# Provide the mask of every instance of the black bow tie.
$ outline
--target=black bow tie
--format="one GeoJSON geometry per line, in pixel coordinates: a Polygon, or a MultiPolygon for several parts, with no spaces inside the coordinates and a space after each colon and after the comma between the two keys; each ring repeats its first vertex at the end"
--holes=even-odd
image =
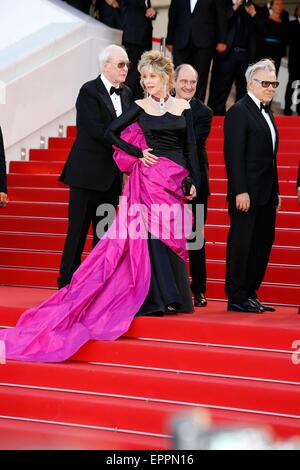
{"type": "Polygon", "coordinates": [[[260,104],[260,111],[264,110],[267,114],[268,113],[270,112],[270,105],[264,105],[261,101],[260,104]]]}
{"type": "Polygon", "coordinates": [[[116,89],[113,85],[110,89],[110,95],[114,94],[115,93],[120,96],[123,90],[121,87],[117,88],[116,89]]]}

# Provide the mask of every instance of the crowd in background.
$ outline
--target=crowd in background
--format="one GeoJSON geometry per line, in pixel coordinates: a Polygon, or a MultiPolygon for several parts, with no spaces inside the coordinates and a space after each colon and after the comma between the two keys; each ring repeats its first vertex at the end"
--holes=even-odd
{"type": "MultiPolygon", "coordinates": [[[[180,0],[171,0],[167,36],[167,47],[172,54],[175,66],[188,62],[195,67],[199,75],[197,97],[204,101],[206,96],[208,103],[216,115],[224,115],[226,111],[226,103],[233,85],[236,87],[236,101],[246,93],[245,71],[248,65],[266,57],[273,58],[278,73],[282,57],[288,56],[288,64],[289,78],[286,90],[284,114],[291,115],[293,93],[297,96],[300,80],[300,3],[295,7],[294,18],[290,20],[289,14],[284,8],[284,0],[272,0],[264,6],[258,6],[251,1],[243,0],[188,0],[184,2],[180,0]],[[207,86],[210,67],[212,59],[213,63],[209,91],[207,86]]],[[[142,53],[152,48],[152,24],[156,17],[157,12],[152,8],[150,0],[64,0],[69,4],[109,26],[123,31],[123,44],[127,51],[131,64],[131,68],[127,81],[136,99],[142,97],[142,91],[139,84],[137,65],[142,53]]],[[[300,115],[300,103],[296,108],[297,114],[300,115]]]]}

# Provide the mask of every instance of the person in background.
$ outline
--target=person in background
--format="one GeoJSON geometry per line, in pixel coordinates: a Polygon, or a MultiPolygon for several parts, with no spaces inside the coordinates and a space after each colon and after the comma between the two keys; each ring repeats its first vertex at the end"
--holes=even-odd
{"type": "Polygon", "coordinates": [[[109,27],[121,30],[123,29],[123,4],[122,0],[96,0],[96,8],[99,12],[99,17],[98,19],[109,27]]]}
{"type": "Polygon", "coordinates": [[[272,0],[270,3],[271,9],[269,12],[269,16],[266,16],[266,11],[262,8],[257,8],[253,3],[246,7],[247,12],[252,16],[254,28],[254,34],[257,35],[256,50],[255,55],[257,61],[265,57],[270,57],[275,62],[276,72],[278,74],[282,58],[286,53],[286,48],[288,33],[289,21],[283,13],[284,9],[284,4],[283,0],[272,0]]]}
{"type": "Polygon", "coordinates": [[[6,166],[5,155],[3,138],[1,128],[0,126],[0,205],[6,205],[7,201],[7,185],[6,166]]]}
{"type": "Polygon", "coordinates": [[[66,2],[67,3],[75,8],[76,8],[84,13],[89,14],[90,4],[91,4],[91,0],[65,0],[66,2]]]}
{"type": "Polygon", "coordinates": [[[95,230],[100,219],[96,214],[98,206],[105,203],[117,206],[121,189],[121,180],[119,171],[112,157],[113,153],[112,147],[104,137],[104,133],[111,122],[130,106],[132,98],[129,88],[124,85],[128,69],[128,57],[125,50],[119,46],[112,45],[104,49],[100,57],[102,73],[99,77],[84,84],[80,90],[76,103],[77,115],[77,136],[60,178],[62,182],[70,186],[69,215],[68,231],[63,252],[58,283],[59,289],[70,283],[73,274],[81,263],[81,257],[91,222],[93,226],[93,247],[99,240],[95,230]]]}
{"type": "Polygon", "coordinates": [[[152,49],[152,43],[153,21],[155,20],[157,13],[152,7],[151,0],[123,0],[124,10],[124,19],[122,43],[126,50],[131,64],[126,83],[132,91],[134,99],[138,99],[143,97],[144,93],[141,87],[138,70],[138,63],[143,52],[147,51],[152,49]]]}
{"type": "MultiPolygon", "coordinates": [[[[206,221],[207,215],[208,199],[210,192],[209,188],[208,163],[208,159],[206,149],[206,141],[210,133],[212,121],[212,110],[198,99],[194,97],[196,92],[198,79],[198,73],[193,67],[188,64],[182,64],[175,69],[175,86],[176,98],[181,98],[186,100],[190,103],[193,119],[193,125],[197,149],[197,155],[199,159],[201,184],[196,197],[191,203],[194,216],[194,222],[193,231],[195,231],[197,225],[196,216],[196,210],[197,204],[203,205],[204,213],[204,224],[206,221]]],[[[207,276],[206,271],[205,240],[202,249],[193,250],[189,250],[190,275],[192,279],[191,288],[194,294],[194,305],[197,307],[203,307],[207,305],[207,301],[205,296],[207,276]]]]}
{"type": "Polygon", "coordinates": [[[248,67],[246,74],[248,93],[238,102],[230,108],[225,117],[224,126],[224,152],[228,183],[228,208],[230,219],[230,228],[227,242],[226,265],[226,281],[225,290],[228,297],[228,311],[263,313],[267,311],[275,311],[273,307],[262,305],[257,296],[257,292],[263,280],[275,235],[276,210],[280,209],[280,203],[276,157],[278,148],[278,133],[274,119],[269,106],[279,84],[276,79],[276,71],[273,61],[265,59],[248,67]]]}
{"type": "Polygon", "coordinates": [[[196,97],[204,102],[205,98],[210,66],[215,50],[221,54],[225,52],[226,48],[226,42],[227,20],[224,0],[171,0],[169,11],[169,16],[168,29],[166,43],[169,50],[173,55],[174,63],[175,67],[183,63],[190,63],[197,71],[199,76],[196,97]]]}
{"type": "Polygon", "coordinates": [[[215,115],[225,115],[226,109],[226,103],[233,85],[235,82],[236,90],[235,102],[239,100],[246,94],[246,85],[245,74],[247,66],[251,62],[250,57],[250,46],[252,21],[244,6],[243,0],[226,0],[226,10],[228,21],[228,29],[226,38],[227,48],[223,54],[216,54],[213,63],[208,104],[212,109],[215,115]]]}
{"type": "Polygon", "coordinates": [[[288,64],[289,78],[286,90],[285,97],[285,104],[284,115],[292,115],[291,104],[292,106],[292,98],[296,87],[296,97],[297,101],[296,106],[296,112],[300,117],[300,52],[299,48],[300,42],[300,3],[298,3],[296,7],[294,15],[296,19],[289,24],[288,37],[289,52],[288,57],[288,64]]]}

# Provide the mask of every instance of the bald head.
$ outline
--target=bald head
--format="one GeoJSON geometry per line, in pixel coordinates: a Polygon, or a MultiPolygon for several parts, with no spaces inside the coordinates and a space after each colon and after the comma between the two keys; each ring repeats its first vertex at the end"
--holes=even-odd
{"type": "Polygon", "coordinates": [[[197,85],[198,79],[198,74],[196,70],[192,66],[188,64],[182,64],[176,68],[175,73],[175,87],[176,97],[179,98],[184,99],[188,101],[193,98],[196,92],[197,85]]]}

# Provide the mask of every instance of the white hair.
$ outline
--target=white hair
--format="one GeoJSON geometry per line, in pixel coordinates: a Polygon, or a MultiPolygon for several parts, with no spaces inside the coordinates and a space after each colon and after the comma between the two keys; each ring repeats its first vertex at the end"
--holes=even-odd
{"type": "Polygon", "coordinates": [[[255,77],[256,73],[260,70],[262,70],[270,72],[275,72],[276,75],[276,69],[274,63],[272,59],[263,59],[258,62],[253,64],[248,67],[245,74],[246,80],[247,82],[255,77]]]}
{"type": "Polygon", "coordinates": [[[114,53],[118,51],[122,51],[126,53],[125,49],[123,47],[113,44],[111,44],[103,49],[99,55],[100,69],[102,72],[103,68],[103,64],[109,60],[113,55],[114,53]]]}

